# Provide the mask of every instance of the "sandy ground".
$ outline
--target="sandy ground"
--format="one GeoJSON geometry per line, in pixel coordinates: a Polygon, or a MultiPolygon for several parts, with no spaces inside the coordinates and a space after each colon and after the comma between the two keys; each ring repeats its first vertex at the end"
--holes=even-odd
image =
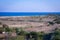
{"type": "MultiPolygon", "coordinates": [[[[35,32],[43,31],[47,33],[47,32],[51,32],[57,27],[59,27],[60,29],[59,25],[60,27],[60,24],[56,24],[48,26],[46,25],[48,25],[47,21],[52,21],[54,18],[49,17],[51,18],[46,17],[48,18],[42,17],[44,19],[40,20],[45,22],[39,22],[40,18],[39,16],[39,18],[37,17],[32,18],[34,17],[0,17],[0,22],[3,24],[5,24],[12,28],[13,27],[21,27],[26,28],[23,30],[28,31],[37,31],[35,32]],[[30,21],[32,20],[36,22],[34,22],[30,21]],[[12,20],[12,21],[11,22],[11,20],[12,20]],[[18,21],[17,22],[17,20],[18,20],[18,21]]],[[[1,24],[0,27],[2,26],[1,24]]]]}

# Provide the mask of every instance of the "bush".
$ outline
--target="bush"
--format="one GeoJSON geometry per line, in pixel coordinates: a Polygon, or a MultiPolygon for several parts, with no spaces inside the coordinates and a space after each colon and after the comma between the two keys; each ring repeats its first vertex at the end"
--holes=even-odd
{"type": "Polygon", "coordinates": [[[55,35],[54,40],[60,40],[60,29],[58,29],[55,31],[55,35]]]}
{"type": "Polygon", "coordinates": [[[43,32],[38,32],[39,40],[43,40],[43,36],[46,34],[43,32]]]}
{"type": "Polygon", "coordinates": [[[0,27],[0,33],[2,33],[4,31],[2,27],[0,27]]]}
{"type": "Polygon", "coordinates": [[[52,22],[47,22],[51,25],[54,25],[54,23],[52,22]]]}
{"type": "Polygon", "coordinates": [[[3,22],[0,22],[0,26],[2,23],[3,22]]]}
{"type": "Polygon", "coordinates": [[[10,32],[11,30],[8,26],[6,29],[5,27],[5,32],[10,32]]]}
{"type": "Polygon", "coordinates": [[[60,24],[60,18],[58,19],[53,20],[56,22],[54,23],[60,24]]]}

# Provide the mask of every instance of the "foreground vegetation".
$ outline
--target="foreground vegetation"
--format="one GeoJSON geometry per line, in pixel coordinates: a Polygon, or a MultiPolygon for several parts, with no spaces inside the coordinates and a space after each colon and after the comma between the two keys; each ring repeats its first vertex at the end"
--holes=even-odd
{"type": "MultiPolygon", "coordinates": [[[[10,40],[25,40],[26,38],[25,39],[26,35],[26,34],[30,34],[34,35],[35,33],[37,40],[44,40],[44,37],[48,37],[43,35],[49,35],[44,33],[45,32],[32,32],[28,33],[30,32],[25,32],[25,31],[21,29],[23,28],[15,28],[3,27],[4,28],[0,28],[0,31],[10,32],[8,33],[13,32],[14,32],[18,35],[15,37],[11,37],[10,40]]],[[[53,32],[51,37],[54,36],[53,39],[54,40],[60,40],[60,29],[57,28],[54,30],[54,34],[53,32]]],[[[31,40],[33,40],[32,38],[31,40]]],[[[49,32],[49,34],[50,34],[50,33],[49,32]]]]}

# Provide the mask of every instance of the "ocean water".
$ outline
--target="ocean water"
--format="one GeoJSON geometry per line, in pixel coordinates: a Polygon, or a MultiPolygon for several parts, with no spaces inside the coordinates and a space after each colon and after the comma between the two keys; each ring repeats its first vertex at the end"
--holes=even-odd
{"type": "Polygon", "coordinates": [[[49,14],[56,15],[54,14],[59,15],[60,15],[60,12],[0,12],[0,16],[30,16],[41,15],[51,15],[49,14]]]}

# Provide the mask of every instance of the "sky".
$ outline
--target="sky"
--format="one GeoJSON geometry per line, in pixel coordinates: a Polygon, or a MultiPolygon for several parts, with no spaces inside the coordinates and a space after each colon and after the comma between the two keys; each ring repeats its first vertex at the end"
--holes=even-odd
{"type": "Polygon", "coordinates": [[[60,0],[0,0],[0,12],[60,12],[60,0]]]}

